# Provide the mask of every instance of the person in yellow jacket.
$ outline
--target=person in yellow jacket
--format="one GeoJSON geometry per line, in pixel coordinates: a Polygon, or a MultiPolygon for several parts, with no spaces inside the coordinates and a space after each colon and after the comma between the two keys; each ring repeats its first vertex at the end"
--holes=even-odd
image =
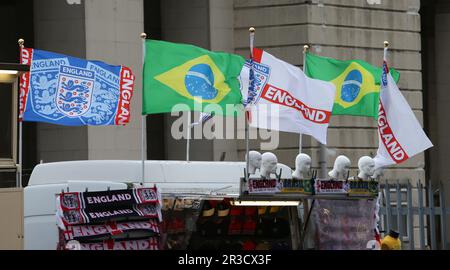
{"type": "Polygon", "coordinates": [[[382,239],[381,244],[381,250],[401,250],[401,242],[399,238],[399,233],[395,231],[391,230],[390,230],[389,234],[382,239]]]}

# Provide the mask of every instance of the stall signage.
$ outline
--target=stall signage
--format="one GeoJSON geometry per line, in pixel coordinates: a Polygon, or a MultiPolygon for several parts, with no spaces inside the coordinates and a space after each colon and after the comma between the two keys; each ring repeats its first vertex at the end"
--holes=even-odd
{"type": "Polygon", "coordinates": [[[275,179],[253,178],[255,179],[249,179],[248,186],[249,195],[250,194],[267,194],[276,193],[281,191],[281,186],[280,182],[276,179],[275,179]]]}
{"type": "Polygon", "coordinates": [[[313,194],[313,186],[314,181],[310,179],[283,179],[282,182],[282,188],[281,192],[284,193],[300,193],[309,195],[313,194]]]}
{"type": "Polygon", "coordinates": [[[378,188],[378,184],[379,183],[374,180],[370,180],[370,181],[358,179],[359,180],[349,180],[349,196],[375,196],[377,195],[379,190],[378,188]]]}
{"type": "Polygon", "coordinates": [[[349,187],[348,182],[343,181],[333,180],[317,179],[315,183],[315,193],[318,194],[346,194],[348,193],[349,187]]]}

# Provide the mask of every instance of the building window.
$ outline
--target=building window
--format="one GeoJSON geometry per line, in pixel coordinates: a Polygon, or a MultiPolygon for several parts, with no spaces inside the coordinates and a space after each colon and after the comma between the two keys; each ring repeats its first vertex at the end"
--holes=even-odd
{"type": "Polygon", "coordinates": [[[16,157],[17,133],[17,94],[15,90],[17,87],[16,78],[12,79],[4,79],[0,78],[0,148],[0,168],[15,168],[16,161],[16,157]]]}
{"type": "Polygon", "coordinates": [[[0,130],[0,158],[12,158],[12,100],[12,88],[10,84],[4,83],[0,83],[0,126],[2,127],[0,130]]]}

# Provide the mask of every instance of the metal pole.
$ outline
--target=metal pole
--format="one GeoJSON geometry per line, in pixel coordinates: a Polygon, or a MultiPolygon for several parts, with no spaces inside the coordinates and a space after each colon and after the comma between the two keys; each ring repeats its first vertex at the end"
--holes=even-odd
{"type": "MultiPolygon", "coordinates": [[[[19,133],[18,158],[19,163],[18,174],[19,174],[18,181],[18,187],[22,189],[23,177],[23,131],[23,120],[19,114],[19,133]]],[[[20,55],[22,54],[22,50],[24,47],[24,39],[19,39],[18,42],[20,50],[20,55]]],[[[20,115],[20,110],[19,113],[20,115]]]]}
{"type": "Polygon", "coordinates": [[[423,205],[423,189],[422,184],[419,179],[418,187],[417,185],[418,191],[418,201],[419,207],[418,211],[419,219],[419,225],[420,245],[420,249],[423,250],[425,249],[425,230],[423,216],[424,210],[423,205]]]}
{"type": "Polygon", "coordinates": [[[320,144],[319,153],[319,159],[320,173],[320,177],[322,178],[326,178],[327,176],[327,170],[326,155],[326,151],[327,149],[325,145],[321,143],[318,144],[320,144]]]}
{"type": "Polygon", "coordinates": [[[398,231],[400,235],[400,239],[402,239],[404,236],[405,235],[403,229],[403,220],[402,207],[401,192],[399,180],[397,180],[396,187],[396,199],[397,221],[397,225],[398,231]]]}
{"type": "Polygon", "coordinates": [[[412,198],[412,190],[410,181],[408,179],[407,190],[407,195],[408,215],[408,222],[407,220],[408,228],[408,234],[410,250],[414,250],[415,249],[414,236],[414,226],[413,222],[414,222],[413,216],[414,214],[412,210],[413,209],[412,198]]]}
{"type": "Polygon", "coordinates": [[[427,184],[428,192],[429,211],[430,227],[431,248],[431,250],[437,250],[435,225],[434,199],[433,192],[431,184],[431,180],[430,182],[429,180],[427,184]]]}
{"type": "Polygon", "coordinates": [[[22,188],[23,174],[23,145],[22,124],[23,126],[22,120],[20,120],[19,125],[19,164],[19,183],[18,187],[21,188],[22,188]]]}
{"type": "Polygon", "coordinates": [[[146,150],[146,126],[146,115],[142,115],[141,118],[141,126],[142,124],[141,133],[141,182],[143,185],[145,178],[145,170],[146,150]]]}
{"type": "Polygon", "coordinates": [[[387,226],[387,230],[385,231],[389,232],[391,230],[392,226],[392,219],[391,206],[390,193],[390,189],[388,181],[386,181],[384,190],[385,189],[386,207],[386,212],[387,226]]]}
{"type": "MultiPolygon", "coordinates": [[[[318,160],[320,170],[319,171],[319,178],[326,178],[327,176],[327,171],[326,154],[326,150],[327,150],[325,145],[319,142],[319,162],[318,160]]],[[[304,67],[306,66],[305,62],[306,58],[305,56],[304,61],[304,67]]],[[[309,47],[308,48],[309,50],[309,47]]]]}
{"type": "MultiPolygon", "coordinates": [[[[303,50],[303,71],[305,74],[306,70],[306,55],[309,49],[309,47],[308,45],[304,45],[303,50]]],[[[299,154],[302,153],[302,133],[300,133],[299,136],[299,145],[298,149],[299,154]]]]}
{"type": "MultiPolygon", "coordinates": [[[[248,183],[249,161],[249,131],[248,114],[247,108],[244,108],[245,112],[245,131],[246,151],[246,164],[245,179],[246,183],[248,183]]],[[[255,28],[251,27],[249,29],[249,34],[250,54],[250,58],[253,60],[254,37],[255,35],[255,28]]],[[[252,69],[253,67],[254,66],[249,67],[252,69]]],[[[248,107],[251,104],[247,104],[248,107]]]]}
{"type": "Polygon", "coordinates": [[[446,216],[445,193],[444,186],[442,182],[440,182],[439,187],[440,206],[441,212],[441,217],[440,215],[441,221],[441,234],[442,248],[443,250],[447,250],[447,246],[446,225],[446,216]]]}
{"type": "Polygon", "coordinates": [[[190,146],[191,128],[191,113],[192,112],[188,111],[187,124],[187,131],[186,148],[186,161],[189,162],[190,160],[190,146]]]}
{"type": "Polygon", "coordinates": [[[297,208],[295,207],[288,207],[289,222],[291,231],[291,236],[292,250],[296,250],[303,249],[301,244],[300,227],[299,229],[298,215],[297,208]]]}
{"type": "MultiPolygon", "coordinates": [[[[142,185],[145,181],[145,161],[147,156],[146,141],[146,115],[142,115],[141,120],[141,183],[142,185]]],[[[141,36],[142,44],[142,76],[144,76],[144,65],[146,53],[145,42],[147,37],[146,33],[141,33],[140,38],[141,36]]],[[[143,98],[143,90],[142,92],[142,100],[143,98]]]]}

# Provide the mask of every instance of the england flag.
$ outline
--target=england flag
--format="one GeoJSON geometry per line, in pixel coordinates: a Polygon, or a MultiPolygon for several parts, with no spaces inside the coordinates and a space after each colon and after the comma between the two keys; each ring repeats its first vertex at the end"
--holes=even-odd
{"type": "Polygon", "coordinates": [[[433,145],[424,132],[421,126],[407,102],[401,93],[390,73],[386,61],[383,65],[382,81],[380,93],[380,99],[378,120],[379,146],[376,157],[374,158],[377,168],[401,163],[405,161],[409,158],[433,146],[433,145]]]}
{"type": "MultiPolygon", "coordinates": [[[[305,134],[312,136],[323,144],[326,144],[327,130],[329,124],[336,91],[335,87],[332,83],[309,78],[305,75],[301,69],[283,61],[260,49],[255,48],[253,52],[254,58],[252,67],[254,79],[252,86],[253,95],[247,109],[251,112],[250,126],[260,128],[305,134]]],[[[250,66],[248,62],[244,67],[240,76],[241,86],[241,90],[244,100],[247,100],[249,85],[250,66]]]]}

